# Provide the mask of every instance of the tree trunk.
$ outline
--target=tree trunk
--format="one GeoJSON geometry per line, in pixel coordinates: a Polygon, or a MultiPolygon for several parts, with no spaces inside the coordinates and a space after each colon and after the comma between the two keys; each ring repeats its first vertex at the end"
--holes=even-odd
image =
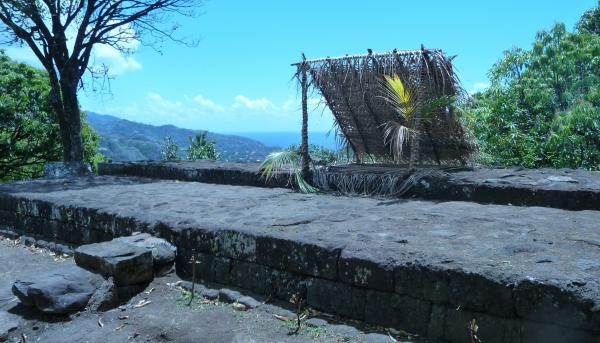
{"type": "MultiPolygon", "coordinates": [[[[308,89],[306,71],[305,68],[302,72],[301,84],[302,100],[302,115],[301,144],[302,166],[301,175],[305,178],[309,171],[309,161],[310,159],[308,151],[308,131],[307,133],[308,125],[307,98],[307,87],[308,89]]],[[[305,67],[303,63],[302,68],[305,67]]]]}
{"type": "Polygon", "coordinates": [[[51,86],[51,90],[49,100],[56,114],[60,130],[64,161],[83,161],[83,145],[81,133],[81,121],[77,96],[77,85],[78,79],[75,77],[72,78],[61,75],[60,81],[55,77],[50,76],[51,86]]]}
{"type": "Polygon", "coordinates": [[[61,83],[62,95],[65,118],[68,124],[68,136],[70,151],[64,151],[64,155],[67,157],[66,161],[83,161],[84,157],[83,150],[83,143],[81,133],[81,120],[79,106],[77,98],[77,82],[68,82],[71,80],[67,80],[61,83]]]}
{"type": "Polygon", "coordinates": [[[422,126],[421,117],[416,117],[414,121],[413,128],[413,132],[410,133],[410,153],[409,166],[408,168],[411,173],[417,170],[415,166],[419,162],[420,149],[419,134],[421,130],[422,126]]]}

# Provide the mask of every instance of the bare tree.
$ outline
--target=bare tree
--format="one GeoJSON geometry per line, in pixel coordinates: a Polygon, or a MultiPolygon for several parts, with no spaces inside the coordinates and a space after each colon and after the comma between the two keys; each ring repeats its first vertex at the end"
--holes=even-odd
{"type": "Polygon", "coordinates": [[[86,71],[90,72],[92,77],[106,76],[106,69],[93,68],[91,61],[93,45],[104,44],[113,47],[125,55],[133,53],[130,42],[136,40],[145,45],[158,49],[163,41],[170,40],[193,46],[198,42],[187,38],[177,38],[173,35],[179,24],[172,21],[174,15],[197,17],[204,0],[0,0],[0,44],[25,44],[33,51],[48,73],[51,85],[49,100],[56,114],[60,130],[63,149],[63,160],[68,161],[83,161],[83,148],[81,134],[81,124],[77,96],[78,89],[83,85],[82,78],[86,71]]]}

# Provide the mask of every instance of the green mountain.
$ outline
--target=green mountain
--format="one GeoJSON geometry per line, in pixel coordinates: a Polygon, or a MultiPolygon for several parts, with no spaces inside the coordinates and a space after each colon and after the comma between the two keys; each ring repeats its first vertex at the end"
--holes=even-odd
{"type": "MultiPolygon", "coordinates": [[[[157,160],[162,159],[161,153],[161,145],[165,136],[169,136],[183,149],[187,149],[190,143],[188,136],[194,137],[196,133],[205,132],[202,130],[198,131],[194,130],[179,128],[172,125],[154,126],[130,121],[107,115],[103,115],[87,111],[87,120],[93,128],[101,137],[100,152],[114,161],[157,160]]],[[[262,161],[269,153],[282,149],[275,146],[267,146],[255,140],[239,136],[219,134],[209,132],[206,140],[216,140],[215,148],[221,155],[221,161],[234,161],[251,162],[262,161]]]]}

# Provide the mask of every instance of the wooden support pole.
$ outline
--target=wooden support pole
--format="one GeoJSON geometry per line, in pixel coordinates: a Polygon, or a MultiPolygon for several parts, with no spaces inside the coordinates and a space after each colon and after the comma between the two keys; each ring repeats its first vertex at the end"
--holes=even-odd
{"type": "MultiPolygon", "coordinates": [[[[308,64],[304,63],[298,68],[302,68],[301,73],[302,110],[302,118],[301,141],[301,151],[302,163],[301,174],[304,179],[309,172],[309,165],[310,157],[308,151],[308,120],[307,97],[308,86],[307,81],[307,65],[308,64]]],[[[303,61],[307,60],[303,54],[302,54],[303,61]]]]}

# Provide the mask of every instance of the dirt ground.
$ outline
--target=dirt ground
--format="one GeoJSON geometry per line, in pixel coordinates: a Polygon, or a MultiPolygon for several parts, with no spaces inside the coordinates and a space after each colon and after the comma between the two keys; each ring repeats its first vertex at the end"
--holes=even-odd
{"type": "MultiPolygon", "coordinates": [[[[289,334],[296,329],[295,323],[278,320],[275,315],[286,317],[293,308],[293,304],[276,301],[245,311],[235,311],[232,305],[206,300],[198,295],[189,307],[190,294],[174,284],[181,280],[176,274],[152,280],[145,290],[118,308],[107,312],[96,313],[86,310],[64,316],[44,315],[36,309],[21,305],[11,291],[12,284],[18,276],[75,263],[70,256],[59,257],[41,249],[26,246],[17,241],[0,236],[0,322],[0,326],[15,323],[17,327],[3,337],[0,331],[0,342],[44,342],[48,343],[73,342],[105,343],[110,342],[232,342],[240,343],[293,342],[394,342],[391,338],[383,332],[369,328],[357,322],[347,322],[331,317],[327,326],[323,328],[303,326],[297,334],[289,334]],[[150,302],[145,307],[131,308],[144,299],[150,302]],[[363,331],[356,331],[353,327],[358,327],[363,331]]],[[[260,301],[266,298],[245,293],[260,301]]]]}

